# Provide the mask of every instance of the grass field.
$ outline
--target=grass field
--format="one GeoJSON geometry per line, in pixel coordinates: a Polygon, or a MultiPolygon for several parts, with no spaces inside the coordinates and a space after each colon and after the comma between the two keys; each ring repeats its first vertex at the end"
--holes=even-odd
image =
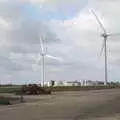
{"type": "Polygon", "coordinates": [[[79,86],[73,86],[63,87],[65,86],[61,87],[62,86],[58,87],[54,87],[50,88],[53,89],[51,90],[55,92],[56,91],[80,91],[85,90],[83,91],[88,90],[94,90],[107,89],[120,88],[120,86],[81,86],[83,87],[79,86]]]}
{"type": "MultiPolygon", "coordinates": [[[[66,91],[75,91],[90,90],[96,90],[105,89],[109,89],[120,88],[120,86],[116,86],[113,85],[109,86],[63,86],[51,87],[51,89],[53,92],[66,91]]],[[[10,86],[12,87],[0,87],[0,93],[14,93],[19,90],[20,90],[21,87],[19,86],[15,86],[17,87],[13,86],[15,87],[10,86]]]]}
{"type": "Polygon", "coordinates": [[[0,93],[13,93],[18,90],[20,90],[20,87],[0,87],[0,93]]]}

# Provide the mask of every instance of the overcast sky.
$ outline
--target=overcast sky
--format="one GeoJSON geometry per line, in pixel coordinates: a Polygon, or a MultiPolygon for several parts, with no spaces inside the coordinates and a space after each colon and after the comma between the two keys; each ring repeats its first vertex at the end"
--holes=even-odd
{"type": "MultiPolygon", "coordinates": [[[[95,10],[97,15],[109,33],[120,33],[120,6],[119,8],[120,2],[119,0],[55,0],[0,0],[0,79],[2,83],[18,83],[39,82],[41,78],[40,72],[40,62],[35,63],[37,58],[38,60],[40,51],[39,36],[45,39],[45,45],[47,49],[48,54],[58,58],[58,60],[52,59],[46,56],[45,58],[46,80],[48,81],[52,79],[55,80],[79,80],[83,79],[96,80],[104,80],[104,54],[99,58],[101,46],[103,39],[100,35],[103,32],[100,28],[99,23],[98,25],[95,18],[90,11],[93,7],[95,10]]],[[[109,37],[107,42],[108,54],[108,77],[110,81],[120,80],[120,73],[119,75],[120,67],[120,36],[115,36],[113,37],[109,37]]]]}

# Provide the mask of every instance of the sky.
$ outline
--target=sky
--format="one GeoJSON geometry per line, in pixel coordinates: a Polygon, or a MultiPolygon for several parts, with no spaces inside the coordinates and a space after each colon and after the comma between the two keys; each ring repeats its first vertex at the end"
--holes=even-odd
{"type": "MultiPolygon", "coordinates": [[[[9,83],[20,84],[32,82],[37,83],[41,80],[41,74],[40,51],[40,37],[44,38],[45,46],[47,48],[47,52],[48,56],[45,56],[45,63],[46,81],[53,80],[66,80],[70,81],[87,79],[88,80],[99,80],[104,81],[104,54],[99,58],[101,46],[102,46],[103,38],[99,36],[103,33],[100,27],[90,9],[94,9],[99,19],[102,23],[109,33],[120,33],[120,14],[119,16],[120,9],[119,7],[120,1],[118,0],[68,0],[18,0],[0,0],[0,83],[9,83]]],[[[108,38],[107,42],[108,58],[108,81],[120,81],[120,73],[119,75],[120,67],[120,41],[119,43],[120,36],[113,36],[108,38]]]]}

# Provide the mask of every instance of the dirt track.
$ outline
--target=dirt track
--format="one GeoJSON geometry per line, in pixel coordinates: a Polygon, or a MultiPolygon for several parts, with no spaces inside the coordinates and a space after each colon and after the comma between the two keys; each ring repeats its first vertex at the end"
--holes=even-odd
{"type": "Polygon", "coordinates": [[[98,91],[93,91],[69,92],[63,92],[55,93],[52,95],[44,96],[29,96],[25,97],[25,100],[31,100],[33,101],[29,102],[23,104],[15,105],[7,107],[3,106],[0,106],[0,120],[120,120],[120,90],[102,90],[100,91],[96,90],[98,91]]]}

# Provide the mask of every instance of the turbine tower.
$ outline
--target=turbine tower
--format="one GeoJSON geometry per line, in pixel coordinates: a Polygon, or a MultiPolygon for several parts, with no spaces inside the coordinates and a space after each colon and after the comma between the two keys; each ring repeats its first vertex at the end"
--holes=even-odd
{"type": "Polygon", "coordinates": [[[93,9],[91,11],[94,16],[95,16],[96,20],[100,26],[100,28],[101,28],[103,32],[100,36],[103,37],[103,42],[100,53],[100,57],[102,54],[104,49],[104,66],[105,66],[104,70],[105,78],[104,77],[105,81],[104,79],[104,85],[107,85],[108,81],[108,74],[107,63],[108,65],[107,60],[107,40],[109,36],[120,35],[120,33],[114,34],[109,34],[99,19],[93,9]]]}
{"type": "Polygon", "coordinates": [[[47,48],[44,47],[44,43],[43,39],[40,38],[40,48],[41,62],[41,79],[43,83],[42,82],[44,88],[45,75],[45,67],[44,64],[45,66],[44,61],[45,63],[44,59],[44,58],[47,53],[47,48]]]}

